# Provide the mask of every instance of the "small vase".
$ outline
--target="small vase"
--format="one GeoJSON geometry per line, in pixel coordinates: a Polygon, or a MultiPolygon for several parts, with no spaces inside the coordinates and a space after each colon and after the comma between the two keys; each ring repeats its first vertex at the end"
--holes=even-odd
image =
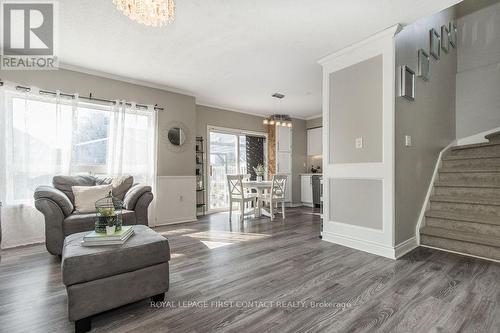
{"type": "Polygon", "coordinates": [[[263,176],[257,176],[257,182],[262,182],[263,180],[263,176]]]}
{"type": "Polygon", "coordinates": [[[114,224],[113,226],[109,227],[111,226],[106,226],[106,233],[109,237],[109,235],[114,235],[115,233],[116,226],[114,224]]]}

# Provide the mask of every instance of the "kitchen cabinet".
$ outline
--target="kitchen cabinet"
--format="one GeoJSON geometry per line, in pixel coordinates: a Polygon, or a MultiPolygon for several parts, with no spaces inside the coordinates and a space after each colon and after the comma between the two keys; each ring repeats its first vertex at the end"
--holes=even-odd
{"type": "Polygon", "coordinates": [[[291,154],[292,148],[292,129],[287,127],[279,126],[276,127],[277,139],[277,151],[280,152],[290,152],[291,154]]]}
{"type": "Polygon", "coordinates": [[[307,129],[307,155],[309,156],[318,155],[322,155],[322,127],[319,128],[307,129]]]}
{"type": "Polygon", "coordinates": [[[276,173],[279,174],[285,175],[288,177],[285,194],[286,202],[292,202],[292,129],[288,127],[276,126],[276,173]]]}
{"type": "Polygon", "coordinates": [[[304,204],[309,205],[313,205],[313,199],[312,180],[312,176],[310,175],[301,175],[301,202],[304,204]]]}

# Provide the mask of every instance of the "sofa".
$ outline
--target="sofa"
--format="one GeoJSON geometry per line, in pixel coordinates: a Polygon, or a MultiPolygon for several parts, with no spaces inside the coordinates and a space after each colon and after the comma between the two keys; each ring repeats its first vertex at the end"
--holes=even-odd
{"type": "Polygon", "coordinates": [[[35,206],[44,216],[45,226],[46,248],[50,254],[61,256],[65,237],[72,234],[95,229],[95,213],[80,213],[75,210],[75,204],[72,186],[92,186],[112,184],[112,191],[114,196],[123,201],[122,219],[124,225],[148,225],[148,208],[153,199],[152,188],[148,186],[133,183],[133,177],[127,176],[111,178],[90,176],[54,176],[52,186],[39,186],[34,192],[35,206]]]}

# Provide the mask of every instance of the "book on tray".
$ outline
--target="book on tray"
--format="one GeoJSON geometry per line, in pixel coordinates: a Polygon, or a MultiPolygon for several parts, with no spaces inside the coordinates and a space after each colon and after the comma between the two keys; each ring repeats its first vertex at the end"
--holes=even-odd
{"type": "Polygon", "coordinates": [[[84,236],[83,240],[81,244],[84,246],[92,246],[115,245],[120,245],[125,243],[134,233],[132,226],[122,226],[121,230],[116,232],[112,235],[108,235],[105,233],[97,233],[93,231],[84,236]]]}

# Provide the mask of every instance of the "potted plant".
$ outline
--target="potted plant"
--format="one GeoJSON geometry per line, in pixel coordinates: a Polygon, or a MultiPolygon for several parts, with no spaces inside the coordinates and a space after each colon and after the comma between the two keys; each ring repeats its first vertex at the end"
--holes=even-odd
{"type": "Polygon", "coordinates": [[[99,208],[99,213],[101,216],[106,222],[106,234],[108,235],[112,235],[115,233],[116,229],[116,218],[115,209],[113,208],[99,208]]]}
{"type": "Polygon", "coordinates": [[[259,164],[255,167],[253,167],[255,173],[257,177],[257,181],[260,182],[264,181],[263,180],[263,176],[265,175],[265,167],[261,164],[259,164]]]}

